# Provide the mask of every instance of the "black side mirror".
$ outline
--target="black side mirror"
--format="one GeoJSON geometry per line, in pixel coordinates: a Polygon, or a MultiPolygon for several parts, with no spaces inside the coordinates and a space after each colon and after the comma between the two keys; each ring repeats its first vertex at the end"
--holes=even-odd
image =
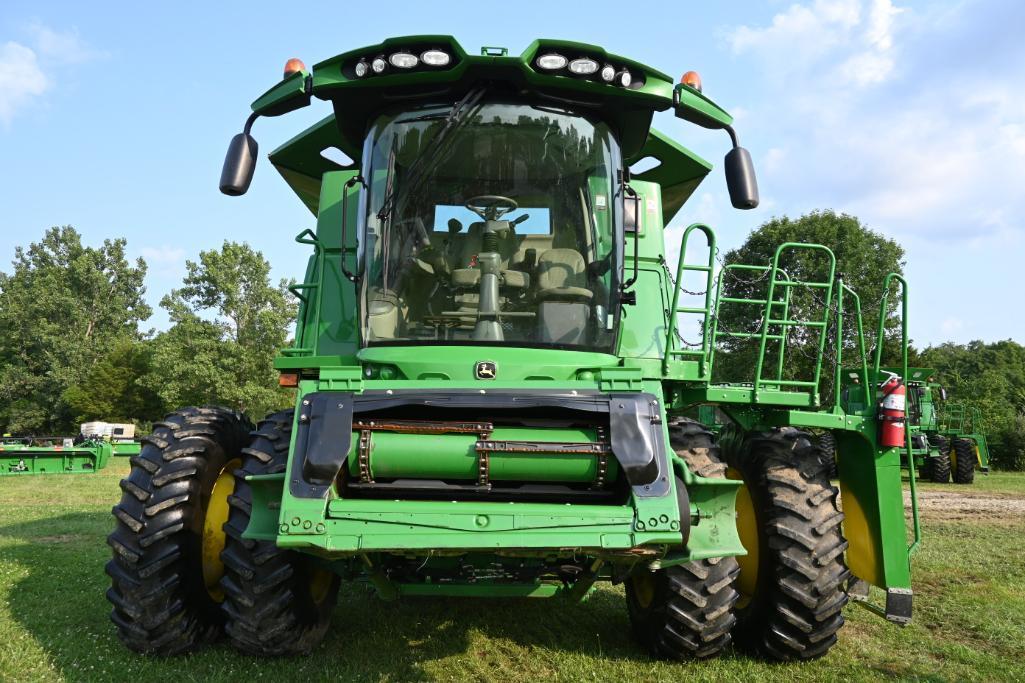
{"type": "Polygon", "coordinates": [[[258,145],[255,139],[247,132],[236,134],[231,140],[222,169],[219,187],[222,193],[232,196],[239,196],[246,193],[251,183],[254,173],[258,150],[258,145]]]}
{"type": "Polygon", "coordinates": [[[745,148],[735,145],[725,157],[725,170],[727,185],[731,201],[734,208],[745,210],[756,208],[759,203],[759,196],[756,177],[751,156],[745,148]]]}

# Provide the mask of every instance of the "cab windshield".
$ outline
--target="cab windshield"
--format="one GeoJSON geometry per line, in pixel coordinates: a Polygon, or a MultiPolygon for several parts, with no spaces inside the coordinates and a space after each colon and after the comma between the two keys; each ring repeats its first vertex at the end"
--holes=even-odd
{"type": "Polygon", "coordinates": [[[362,337],[366,343],[416,343],[576,347],[607,351],[612,347],[616,322],[614,299],[621,270],[622,202],[616,181],[621,162],[619,147],[607,125],[562,108],[482,101],[471,104],[443,105],[381,116],[372,127],[365,148],[363,175],[367,183],[360,241],[362,337]]]}

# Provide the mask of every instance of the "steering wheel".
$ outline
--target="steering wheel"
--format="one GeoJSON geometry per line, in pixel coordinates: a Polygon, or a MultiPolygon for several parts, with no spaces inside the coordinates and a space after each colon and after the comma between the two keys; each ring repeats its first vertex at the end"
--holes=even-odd
{"type": "Polygon", "coordinates": [[[497,220],[502,216],[518,208],[518,203],[514,200],[508,197],[496,195],[480,195],[471,198],[464,204],[465,208],[475,213],[483,220],[497,220]]]}

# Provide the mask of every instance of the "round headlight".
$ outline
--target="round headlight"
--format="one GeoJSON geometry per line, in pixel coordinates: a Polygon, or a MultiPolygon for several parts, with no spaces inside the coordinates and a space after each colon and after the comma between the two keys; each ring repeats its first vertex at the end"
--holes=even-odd
{"type": "Polygon", "coordinates": [[[616,81],[620,86],[625,87],[629,87],[632,82],[632,76],[629,71],[623,70],[618,73],[616,77],[616,81]]]}
{"type": "Polygon", "coordinates": [[[407,53],[400,52],[392,54],[389,58],[390,63],[397,68],[409,69],[414,67],[419,63],[419,59],[415,55],[407,53]]]}
{"type": "Polygon", "coordinates": [[[360,60],[362,61],[358,62],[354,69],[356,76],[360,78],[364,77],[367,74],[369,67],[365,60],[360,60]]]}
{"type": "Polygon", "coordinates": [[[538,67],[545,70],[558,70],[564,68],[567,64],[568,61],[566,57],[558,54],[551,53],[540,56],[536,62],[538,67]]]}
{"type": "Polygon", "coordinates": [[[573,73],[579,75],[589,75],[595,73],[598,69],[598,64],[593,59],[581,58],[579,59],[575,59],[569,63],[569,70],[573,73]]]}
{"type": "Polygon", "coordinates": [[[449,64],[451,60],[450,55],[443,51],[439,50],[429,50],[421,53],[421,60],[426,64],[432,66],[444,66],[449,64]]]}
{"type": "Polygon", "coordinates": [[[383,57],[377,57],[372,60],[371,67],[374,73],[380,74],[386,69],[387,63],[383,57]]]}
{"type": "Polygon", "coordinates": [[[613,66],[609,65],[605,65],[602,69],[600,74],[603,81],[611,83],[615,76],[615,70],[613,66]]]}

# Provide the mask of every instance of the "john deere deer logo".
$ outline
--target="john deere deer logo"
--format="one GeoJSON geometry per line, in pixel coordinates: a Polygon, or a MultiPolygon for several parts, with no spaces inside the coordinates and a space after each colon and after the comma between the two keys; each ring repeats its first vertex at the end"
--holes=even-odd
{"type": "Polygon", "coordinates": [[[497,367],[495,362],[491,361],[477,361],[475,368],[475,375],[477,379],[495,379],[497,374],[497,367]]]}

